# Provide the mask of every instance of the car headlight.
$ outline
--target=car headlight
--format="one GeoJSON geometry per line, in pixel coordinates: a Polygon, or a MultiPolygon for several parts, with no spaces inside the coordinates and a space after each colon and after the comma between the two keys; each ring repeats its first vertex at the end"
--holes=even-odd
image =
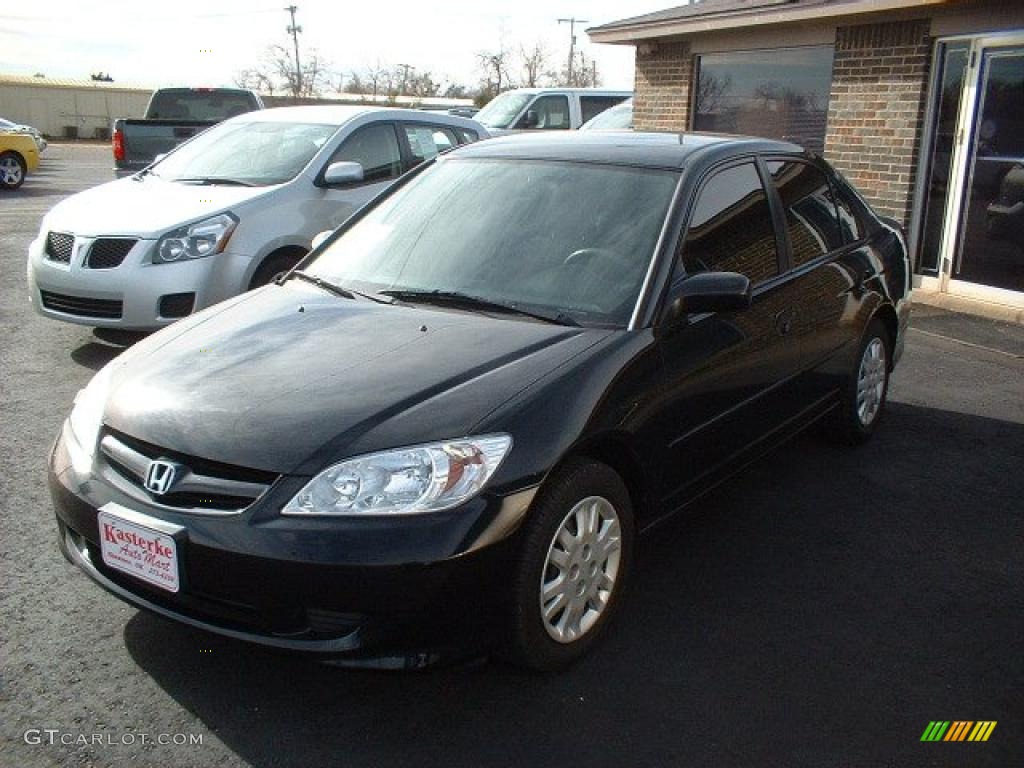
{"type": "Polygon", "coordinates": [[[227,211],[210,218],[178,228],[164,235],[158,242],[153,257],[153,262],[158,264],[175,262],[201,258],[223,251],[238,222],[237,217],[227,211]]]}
{"type": "Polygon", "coordinates": [[[76,396],[69,420],[71,430],[78,444],[90,459],[94,454],[101,426],[113,366],[109,364],[102,368],[76,396]]]}
{"type": "Polygon", "coordinates": [[[480,492],[507,454],[512,444],[511,436],[497,434],[408,447],[355,457],[331,466],[312,479],[282,510],[282,514],[337,516],[412,514],[445,510],[465,502],[480,492]]]}

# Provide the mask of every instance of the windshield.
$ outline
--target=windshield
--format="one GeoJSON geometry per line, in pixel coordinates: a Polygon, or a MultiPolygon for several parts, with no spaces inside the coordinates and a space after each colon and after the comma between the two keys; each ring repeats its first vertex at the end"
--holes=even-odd
{"type": "Polygon", "coordinates": [[[368,292],[452,292],[496,303],[568,317],[578,324],[623,327],[628,323],[649,265],[678,176],[675,172],[631,167],[547,161],[468,159],[453,157],[441,161],[388,196],[332,244],[305,270],[331,282],[368,292]]]}
{"type": "Polygon", "coordinates": [[[633,108],[632,99],[603,111],[581,126],[581,130],[614,130],[633,129],[633,108]]]}
{"type": "Polygon", "coordinates": [[[494,128],[510,128],[513,121],[534,94],[510,91],[498,96],[487,104],[482,110],[475,115],[475,119],[487,127],[494,128]]]}
{"type": "Polygon", "coordinates": [[[338,128],[332,125],[273,122],[238,122],[232,121],[212,127],[181,146],[153,167],[153,174],[168,180],[215,181],[242,183],[260,186],[282,183],[295,177],[310,161],[338,128]]]}
{"type": "Polygon", "coordinates": [[[167,119],[209,121],[219,121],[254,110],[258,107],[250,94],[242,91],[220,90],[163,89],[155,93],[148,107],[146,117],[150,119],[167,119]]]}

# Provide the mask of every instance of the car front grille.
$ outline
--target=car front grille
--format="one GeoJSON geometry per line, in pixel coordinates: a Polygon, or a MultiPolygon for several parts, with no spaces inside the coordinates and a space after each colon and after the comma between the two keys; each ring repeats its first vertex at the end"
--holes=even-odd
{"type": "Polygon", "coordinates": [[[119,266],[127,255],[137,242],[137,239],[121,238],[97,238],[90,248],[86,263],[89,268],[96,269],[109,269],[119,266]]]}
{"type": "Polygon", "coordinates": [[[103,319],[118,319],[122,317],[123,309],[123,302],[118,300],[95,299],[65,295],[42,290],[40,292],[42,305],[47,309],[75,316],[103,319]]]}
{"type": "Polygon", "coordinates": [[[66,233],[52,232],[48,232],[46,241],[45,254],[49,260],[66,264],[70,263],[74,242],[74,235],[66,233]]]}
{"type": "Polygon", "coordinates": [[[188,511],[214,513],[228,513],[243,509],[262,496],[277,478],[277,474],[212,461],[164,449],[108,428],[100,441],[100,451],[107,466],[114,474],[106,473],[107,477],[129,494],[142,500],[188,511]],[[154,494],[146,489],[145,483],[151,461],[162,458],[183,467],[180,477],[176,478],[168,492],[161,495],[154,494]]]}

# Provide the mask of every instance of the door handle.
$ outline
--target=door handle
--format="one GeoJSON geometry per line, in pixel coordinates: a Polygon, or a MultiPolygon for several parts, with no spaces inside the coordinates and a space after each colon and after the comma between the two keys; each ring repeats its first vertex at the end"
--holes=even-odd
{"type": "Polygon", "coordinates": [[[780,311],[775,317],[775,328],[779,335],[784,336],[790,333],[796,314],[795,310],[791,309],[780,311]]]}

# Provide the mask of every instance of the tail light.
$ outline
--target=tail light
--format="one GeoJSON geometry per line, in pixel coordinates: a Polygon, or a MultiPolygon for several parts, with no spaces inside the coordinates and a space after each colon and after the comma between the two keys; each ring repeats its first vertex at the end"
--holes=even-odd
{"type": "Polygon", "coordinates": [[[119,128],[114,130],[112,138],[112,144],[113,154],[115,161],[122,162],[125,158],[125,152],[123,135],[123,131],[119,128]]]}

